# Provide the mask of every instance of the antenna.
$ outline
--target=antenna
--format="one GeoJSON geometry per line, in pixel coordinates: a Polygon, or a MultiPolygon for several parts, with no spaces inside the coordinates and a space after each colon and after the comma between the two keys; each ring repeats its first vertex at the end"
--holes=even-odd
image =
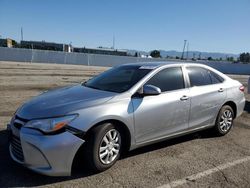
{"type": "Polygon", "coordinates": [[[181,58],[182,60],[184,56],[184,53],[186,45],[187,40],[184,40],[184,45],[181,58]]]}
{"type": "Polygon", "coordinates": [[[21,26],[21,39],[23,42],[23,28],[21,26]]]}

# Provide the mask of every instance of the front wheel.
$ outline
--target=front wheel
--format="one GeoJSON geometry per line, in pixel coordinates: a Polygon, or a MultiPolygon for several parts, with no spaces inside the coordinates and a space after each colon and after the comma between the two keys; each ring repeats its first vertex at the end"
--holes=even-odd
{"type": "Polygon", "coordinates": [[[106,123],[95,127],[92,131],[92,133],[88,139],[86,143],[86,157],[91,168],[96,171],[103,171],[111,167],[118,159],[120,155],[121,151],[121,146],[122,142],[121,135],[119,129],[114,126],[114,125],[110,123],[106,123]]]}
{"type": "Polygon", "coordinates": [[[226,105],[222,107],[218,115],[216,120],[215,129],[214,129],[217,135],[222,136],[227,134],[231,129],[233,125],[234,116],[234,112],[232,108],[230,106],[226,105]]]}

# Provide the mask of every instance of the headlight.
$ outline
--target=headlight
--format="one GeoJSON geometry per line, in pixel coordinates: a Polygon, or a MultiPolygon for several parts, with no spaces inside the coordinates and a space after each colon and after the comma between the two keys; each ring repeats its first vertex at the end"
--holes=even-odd
{"type": "Polygon", "coordinates": [[[26,123],[24,126],[25,127],[37,129],[45,133],[51,133],[61,129],[67,125],[77,117],[77,115],[68,115],[70,116],[66,116],[57,118],[44,119],[36,120],[32,120],[26,123]]]}

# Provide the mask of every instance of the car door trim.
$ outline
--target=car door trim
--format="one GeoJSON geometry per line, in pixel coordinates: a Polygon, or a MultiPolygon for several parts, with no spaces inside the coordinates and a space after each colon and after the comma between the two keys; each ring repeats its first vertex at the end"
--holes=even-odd
{"type": "Polygon", "coordinates": [[[201,130],[210,128],[214,126],[215,125],[211,125],[209,124],[207,125],[196,127],[192,129],[187,128],[187,129],[171,134],[170,135],[164,136],[157,138],[145,141],[146,142],[138,142],[136,143],[136,147],[141,147],[141,146],[155,143],[170,139],[174,138],[188,134],[199,131],[201,130]]]}

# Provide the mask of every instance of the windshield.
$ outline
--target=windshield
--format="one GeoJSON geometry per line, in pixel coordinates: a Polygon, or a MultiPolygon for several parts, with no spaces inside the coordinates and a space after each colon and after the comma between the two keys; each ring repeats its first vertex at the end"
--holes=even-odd
{"type": "Polygon", "coordinates": [[[121,93],[126,91],[129,89],[145,76],[145,75],[149,73],[152,69],[146,69],[140,66],[126,65],[128,66],[121,66],[114,68],[111,69],[91,79],[84,84],[84,86],[96,89],[114,92],[121,93]]]}

